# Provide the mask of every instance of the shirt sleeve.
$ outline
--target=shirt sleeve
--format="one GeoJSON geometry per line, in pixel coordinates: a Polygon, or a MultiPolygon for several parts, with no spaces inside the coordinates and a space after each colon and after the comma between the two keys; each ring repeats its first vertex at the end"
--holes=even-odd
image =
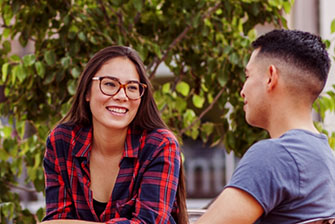
{"type": "Polygon", "coordinates": [[[232,177],[230,182],[226,187],[232,187],[240,189],[248,193],[256,199],[263,208],[265,216],[267,214],[281,203],[283,204],[288,202],[294,198],[299,196],[299,174],[297,165],[292,157],[283,146],[271,141],[265,140],[253,145],[242,158],[232,177]]]}
{"type": "MultiPolygon", "coordinates": [[[[160,145],[156,148],[151,160],[146,161],[150,164],[146,166],[140,188],[137,196],[133,201],[135,204],[135,210],[131,219],[121,218],[116,218],[110,220],[106,223],[111,224],[117,223],[122,224],[149,223],[176,223],[171,214],[174,203],[175,203],[179,177],[181,157],[180,156],[180,152],[177,140],[168,138],[163,140],[160,145]]],[[[121,214],[116,214],[117,217],[121,214]]]]}
{"type": "Polygon", "coordinates": [[[76,217],[75,212],[70,194],[67,192],[64,181],[61,175],[61,171],[60,167],[59,160],[64,160],[64,158],[57,158],[55,138],[53,131],[47,139],[46,149],[43,161],[44,171],[45,176],[46,208],[46,215],[43,220],[62,219],[75,219],[76,217]]]}

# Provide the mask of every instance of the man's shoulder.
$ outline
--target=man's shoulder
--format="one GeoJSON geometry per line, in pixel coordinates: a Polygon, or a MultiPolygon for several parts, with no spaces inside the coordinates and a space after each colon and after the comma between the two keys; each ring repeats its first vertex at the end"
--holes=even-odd
{"type": "Polygon", "coordinates": [[[275,150],[282,149],[282,142],[277,139],[263,139],[265,140],[261,140],[252,145],[247,152],[247,153],[250,152],[257,153],[270,152],[275,150]]]}

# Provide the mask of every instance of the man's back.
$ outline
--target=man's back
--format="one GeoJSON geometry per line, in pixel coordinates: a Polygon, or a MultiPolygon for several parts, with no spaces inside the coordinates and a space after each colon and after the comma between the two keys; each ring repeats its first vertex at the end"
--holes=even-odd
{"type": "Polygon", "coordinates": [[[251,147],[242,159],[230,183],[226,187],[234,187],[246,191],[256,199],[264,209],[264,215],[260,218],[259,223],[292,223],[320,217],[329,217],[335,215],[335,176],[334,172],[335,168],[335,157],[328,144],[326,136],[321,134],[317,134],[303,130],[290,130],[279,138],[260,141],[251,147]]]}

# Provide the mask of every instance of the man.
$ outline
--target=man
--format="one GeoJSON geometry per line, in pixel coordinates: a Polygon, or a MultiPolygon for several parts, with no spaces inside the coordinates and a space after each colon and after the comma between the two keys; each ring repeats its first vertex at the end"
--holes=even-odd
{"type": "Polygon", "coordinates": [[[227,223],[231,224],[246,223],[293,223],[335,216],[335,159],[325,135],[319,133],[313,124],[312,115],[312,105],[323,89],[327,79],[330,65],[330,61],[324,45],[319,37],[306,32],[287,30],[274,30],[262,36],[252,43],[254,50],[246,67],[246,80],[241,92],[244,102],[245,118],[250,125],[262,128],[269,132],[271,139],[263,140],[253,145],[245,154],[234,173],[230,182],[204,215],[198,220],[197,224],[207,223],[205,224],[227,223]]]}

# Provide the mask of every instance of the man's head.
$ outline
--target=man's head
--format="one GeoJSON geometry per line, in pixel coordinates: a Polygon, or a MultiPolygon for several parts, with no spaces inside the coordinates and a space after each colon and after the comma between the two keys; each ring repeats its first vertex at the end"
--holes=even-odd
{"type": "Polygon", "coordinates": [[[252,125],[262,127],[268,116],[267,112],[271,101],[271,95],[280,85],[282,95],[293,101],[304,104],[311,107],[312,104],[319,95],[324,87],[326,82],[330,66],[330,60],[324,45],[319,37],[309,33],[295,30],[274,30],[261,36],[252,43],[254,50],[246,69],[246,73],[247,79],[243,88],[241,94],[245,102],[246,118],[248,123],[252,125]],[[257,120],[257,115],[263,117],[261,121],[257,120]]]}

